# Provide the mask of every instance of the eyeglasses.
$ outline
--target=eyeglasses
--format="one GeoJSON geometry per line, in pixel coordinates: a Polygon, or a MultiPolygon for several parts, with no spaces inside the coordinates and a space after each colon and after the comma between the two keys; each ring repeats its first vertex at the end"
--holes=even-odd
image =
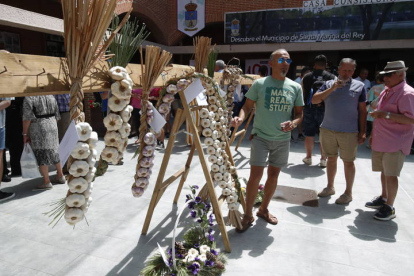
{"type": "Polygon", "coordinates": [[[281,64],[285,62],[290,65],[292,63],[292,59],[286,59],[281,57],[281,58],[278,59],[278,63],[281,64]]]}
{"type": "Polygon", "coordinates": [[[391,72],[390,73],[386,73],[385,72],[384,77],[390,77],[395,73],[397,72],[391,72]]]}

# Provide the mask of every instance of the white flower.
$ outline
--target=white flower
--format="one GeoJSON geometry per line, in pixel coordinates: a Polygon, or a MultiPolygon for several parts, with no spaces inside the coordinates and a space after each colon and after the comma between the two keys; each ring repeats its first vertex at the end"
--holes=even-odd
{"type": "Polygon", "coordinates": [[[99,140],[97,132],[94,132],[94,130],[91,134],[90,138],[87,141],[87,142],[91,148],[95,148],[99,140]]]}
{"type": "Polygon", "coordinates": [[[104,137],[105,145],[111,147],[116,147],[119,145],[121,138],[121,134],[115,131],[108,131],[104,137]]]}
{"type": "Polygon", "coordinates": [[[79,178],[73,178],[68,184],[70,192],[75,193],[83,193],[88,187],[88,182],[83,178],[81,177],[77,177],[79,178]]]}
{"type": "MultiPolygon", "coordinates": [[[[199,247],[201,255],[204,255],[204,258],[207,251],[208,252],[210,251],[210,247],[206,245],[202,245],[201,247],[200,245],[200,249],[199,247]]],[[[201,259],[200,256],[199,258],[201,259]]]]}
{"type": "Polygon", "coordinates": [[[89,168],[89,164],[85,161],[78,161],[80,160],[73,162],[71,166],[70,167],[69,172],[72,176],[76,177],[85,176],[88,172],[89,168]]]}
{"type": "Polygon", "coordinates": [[[120,113],[120,115],[122,119],[124,122],[128,122],[131,116],[133,109],[134,108],[130,105],[127,105],[120,113]]]}
{"type": "Polygon", "coordinates": [[[76,124],[76,128],[79,138],[80,141],[87,141],[90,137],[92,132],[92,128],[88,123],[84,122],[79,122],[81,123],[76,124]]]}
{"type": "Polygon", "coordinates": [[[121,128],[123,122],[121,116],[118,115],[113,113],[109,113],[103,120],[104,124],[108,131],[113,131],[117,130],[121,128]]]}
{"type": "Polygon", "coordinates": [[[113,95],[113,96],[109,98],[108,102],[108,106],[110,109],[111,110],[115,112],[118,112],[122,110],[128,105],[129,101],[129,100],[117,98],[117,97],[113,95]]]}
{"type": "Polygon", "coordinates": [[[87,158],[90,154],[89,145],[83,142],[78,142],[75,146],[71,153],[71,156],[76,159],[83,159],[87,158]]]}
{"type": "Polygon", "coordinates": [[[141,197],[143,194],[145,190],[143,188],[134,186],[131,189],[131,191],[134,197],[141,197]]]}
{"type": "Polygon", "coordinates": [[[188,252],[189,255],[198,256],[199,254],[198,250],[194,248],[191,248],[188,252]]]}
{"type": "Polygon", "coordinates": [[[66,198],[66,205],[69,207],[80,207],[85,204],[85,199],[84,195],[75,193],[70,195],[66,198]]]}
{"type": "Polygon", "coordinates": [[[109,74],[112,79],[116,80],[120,80],[124,79],[124,74],[122,74],[127,72],[125,68],[118,66],[114,66],[116,67],[112,67],[109,71],[109,74]]]}
{"type": "Polygon", "coordinates": [[[124,122],[121,127],[118,131],[119,131],[121,137],[123,138],[127,138],[129,136],[131,129],[131,125],[129,123],[125,122],[124,122]]]}
{"type": "Polygon", "coordinates": [[[196,255],[188,254],[187,255],[184,260],[184,262],[189,263],[190,263],[194,262],[196,257],[197,257],[196,255]]]}
{"type": "Polygon", "coordinates": [[[231,190],[227,188],[225,188],[222,190],[222,194],[225,196],[227,196],[231,195],[231,190]]]}
{"type": "Polygon", "coordinates": [[[110,147],[105,147],[101,154],[102,159],[108,162],[116,163],[119,154],[117,149],[110,147]]]}
{"type": "Polygon", "coordinates": [[[84,212],[79,208],[68,208],[65,212],[65,213],[64,217],[67,223],[71,225],[74,225],[82,220],[84,216],[84,212]]]}
{"type": "Polygon", "coordinates": [[[207,260],[207,258],[205,254],[202,254],[198,256],[199,260],[203,263],[207,260]]]}
{"type": "Polygon", "coordinates": [[[112,95],[120,99],[125,100],[129,100],[131,96],[131,92],[132,88],[133,87],[129,86],[129,82],[125,80],[124,82],[126,82],[128,86],[123,86],[120,81],[115,82],[111,85],[111,89],[112,95]]]}

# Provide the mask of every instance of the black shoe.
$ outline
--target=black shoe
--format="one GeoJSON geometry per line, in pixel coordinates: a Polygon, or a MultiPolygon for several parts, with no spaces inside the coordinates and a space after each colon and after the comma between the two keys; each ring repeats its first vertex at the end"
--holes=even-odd
{"type": "Polygon", "coordinates": [[[164,142],[157,141],[157,143],[156,150],[160,150],[165,149],[165,147],[164,142]]]}
{"type": "Polygon", "coordinates": [[[378,209],[382,207],[386,202],[387,201],[383,200],[381,196],[376,196],[378,197],[374,197],[371,201],[366,203],[365,206],[366,207],[374,209],[378,209]]]}
{"type": "Polygon", "coordinates": [[[15,195],[15,193],[9,193],[0,191],[0,202],[2,202],[10,199],[14,197],[15,195]]]}
{"type": "Polygon", "coordinates": [[[11,182],[11,177],[8,175],[3,175],[2,182],[11,182]]]}
{"type": "Polygon", "coordinates": [[[387,221],[395,218],[396,217],[395,212],[395,208],[392,207],[386,204],[384,204],[378,211],[374,216],[375,219],[383,221],[387,221]]]}
{"type": "Polygon", "coordinates": [[[300,141],[304,141],[305,140],[305,136],[301,134],[298,135],[298,140],[300,141]]]}

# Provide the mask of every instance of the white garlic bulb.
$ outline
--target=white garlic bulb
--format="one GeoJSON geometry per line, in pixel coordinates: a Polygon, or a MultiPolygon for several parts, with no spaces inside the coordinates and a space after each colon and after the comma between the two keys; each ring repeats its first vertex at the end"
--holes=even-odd
{"type": "Polygon", "coordinates": [[[113,147],[117,147],[119,145],[121,138],[121,134],[115,131],[109,131],[105,134],[104,139],[106,147],[107,146],[113,147]]]}
{"type": "Polygon", "coordinates": [[[71,153],[71,156],[76,159],[86,159],[90,154],[89,144],[82,142],[78,142],[75,146],[71,153]]]}
{"type": "Polygon", "coordinates": [[[200,123],[203,128],[207,128],[210,127],[210,123],[211,124],[209,119],[205,118],[207,119],[202,119],[200,123]]]}
{"type": "Polygon", "coordinates": [[[225,188],[222,190],[222,194],[225,196],[227,196],[231,195],[231,190],[227,188],[225,188]]]}
{"type": "Polygon", "coordinates": [[[124,99],[120,99],[113,95],[113,96],[108,99],[108,106],[110,109],[111,110],[117,112],[121,111],[128,105],[129,101],[130,100],[124,99]]]}
{"type": "Polygon", "coordinates": [[[108,73],[109,73],[110,77],[115,80],[120,80],[124,79],[125,75],[122,73],[127,73],[126,69],[120,66],[115,66],[110,69],[108,73]]]}
{"type": "Polygon", "coordinates": [[[223,189],[227,187],[227,183],[224,181],[219,181],[218,183],[219,187],[223,189]]]}
{"type": "Polygon", "coordinates": [[[113,113],[109,113],[103,120],[104,124],[108,131],[114,131],[119,129],[120,128],[121,128],[123,121],[121,117],[121,116],[118,115],[113,113]]]}
{"type": "Polygon", "coordinates": [[[204,119],[209,117],[209,112],[206,108],[202,108],[199,112],[199,114],[200,118],[204,119]]]}
{"type": "Polygon", "coordinates": [[[75,193],[70,195],[66,198],[66,205],[69,207],[80,207],[85,204],[85,199],[84,195],[75,193]]]}
{"type": "Polygon", "coordinates": [[[214,141],[211,137],[208,137],[204,138],[204,144],[208,146],[209,146],[213,145],[214,141]]]}
{"type": "Polygon", "coordinates": [[[138,187],[140,187],[145,188],[149,183],[148,178],[144,177],[140,178],[139,178],[135,181],[135,185],[138,187]]]}
{"type": "Polygon", "coordinates": [[[76,125],[76,129],[79,137],[79,141],[86,141],[91,137],[92,131],[92,127],[88,124],[90,123],[85,122],[81,122],[77,124],[76,125]]]}
{"type": "Polygon", "coordinates": [[[210,111],[215,112],[218,110],[218,107],[215,103],[214,105],[210,105],[209,108],[210,111]]]}
{"type": "Polygon", "coordinates": [[[213,131],[209,128],[204,128],[202,132],[203,136],[208,137],[212,136],[213,131]]]}
{"type": "Polygon", "coordinates": [[[145,134],[144,139],[144,143],[148,145],[153,145],[155,143],[156,139],[155,135],[153,133],[149,132],[145,134]]]}
{"type": "Polygon", "coordinates": [[[173,95],[171,94],[167,94],[163,96],[162,100],[164,103],[171,104],[175,99],[173,95]]]}
{"type": "Polygon", "coordinates": [[[143,194],[145,190],[143,188],[134,186],[131,189],[131,191],[134,197],[141,197],[143,194]]]}
{"type": "Polygon", "coordinates": [[[219,173],[215,173],[214,176],[214,180],[219,181],[221,181],[223,178],[223,174],[219,173]]]}
{"type": "Polygon", "coordinates": [[[79,208],[68,208],[65,212],[65,213],[64,217],[67,223],[71,225],[74,225],[79,222],[84,218],[84,212],[79,208]]]}
{"type": "Polygon", "coordinates": [[[210,155],[208,158],[208,159],[210,163],[217,163],[217,156],[213,155],[210,155]]]}
{"type": "Polygon", "coordinates": [[[137,172],[137,176],[140,177],[146,177],[150,175],[150,169],[146,168],[140,168],[137,172]]]}
{"type": "Polygon", "coordinates": [[[68,184],[70,192],[75,193],[83,193],[88,187],[88,183],[85,179],[81,177],[76,177],[78,178],[73,178],[68,184]]]}
{"type": "Polygon", "coordinates": [[[216,149],[212,146],[208,146],[207,150],[207,154],[212,155],[214,155],[216,153],[216,149]]]}
{"type": "Polygon", "coordinates": [[[89,165],[86,161],[82,161],[78,160],[74,162],[73,162],[70,167],[69,172],[72,176],[76,177],[85,176],[87,173],[89,169],[89,165]]]}
{"type": "Polygon", "coordinates": [[[211,167],[211,171],[214,172],[219,172],[220,167],[216,164],[213,164],[211,167]]]}
{"type": "Polygon", "coordinates": [[[171,84],[167,86],[166,91],[171,94],[173,94],[173,95],[177,93],[178,89],[177,91],[177,86],[173,84],[171,84]]]}

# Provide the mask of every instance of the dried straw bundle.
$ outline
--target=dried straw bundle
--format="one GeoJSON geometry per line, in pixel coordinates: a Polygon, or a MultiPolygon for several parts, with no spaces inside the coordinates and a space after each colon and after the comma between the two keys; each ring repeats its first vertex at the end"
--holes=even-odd
{"type": "Polygon", "coordinates": [[[103,55],[118,31],[126,22],[132,9],[127,14],[122,22],[106,41],[102,43],[106,31],[113,17],[117,2],[116,0],[66,0],[62,2],[62,6],[64,21],[64,36],[65,48],[70,80],[72,81],[70,106],[71,118],[77,122],[84,121],[83,106],[82,102],[84,97],[82,87],[82,79],[91,68],[94,63],[103,55]]]}
{"type": "MultiPolygon", "coordinates": [[[[172,54],[164,50],[159,47],[148,45],[145,50],[145,61],[143,55],[143,49],[140,45],[141,65],[141,70],[142,74],[141,78],[142,90],[143,90],[141,100],[141,114],[142,114],[140,118],[141,124],[139,131],[140,148],[140,152],[137,163],[136,169],[137,173],[140,168],[140,162],[143,157],[143,149],[145,145],[144,140],[144,136],[148,133],[147,116],[147,112],[148,100],[151,89],[159,76],[163,72],[165,67],[170,61],[172,57],[172,54]]],[[[135,180],[138,180],[138,175],[136,173],[135,180]]]]}
{"type": "Polygon", "coordinates": [[[211,47],[211,38],[203,37],[195,37],[193,40],[193,44],[195,49],[194,54],[195,52],[195,71],[201,73],[202,73],[208,62],[210,53],[213,49],[215,47],[211,47]]]}

